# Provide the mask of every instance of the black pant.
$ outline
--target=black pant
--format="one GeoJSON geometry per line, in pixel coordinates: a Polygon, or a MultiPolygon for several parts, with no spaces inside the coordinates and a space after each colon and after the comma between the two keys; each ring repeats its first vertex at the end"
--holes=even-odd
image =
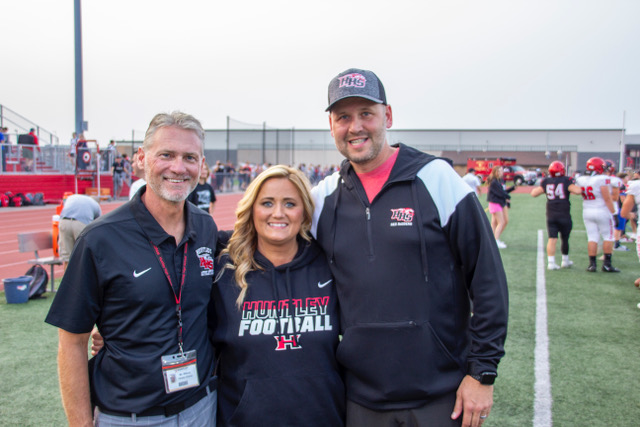
{"type": "Polygon", "coordinates": [[[418,408],[410,409],[383,411],[378,411],[372,410],[351,401],[347,401],[347,427],[457,427],[461,426],[463,415],[462,413],[457,420],[451,420],[451,414],[454,408],[456,397],[455,391],[437,398],[418,408]]]}
{"type": "Polygon", "coordinates": [[[570,234],[572,230],[572,221],[571,217],[564,217],[560,218],[548,218],[547,220],[548,238],[558,238],[558,234],[560,234],[561,240],[561,252],[564,256],[569,254],[569,240],[570,234]]]}

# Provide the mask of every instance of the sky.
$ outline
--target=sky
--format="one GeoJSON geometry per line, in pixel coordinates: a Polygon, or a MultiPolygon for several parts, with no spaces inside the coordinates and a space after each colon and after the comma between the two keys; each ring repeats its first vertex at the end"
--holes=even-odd
{"type": "MultiPolygon", "coordinates": [[[[88,123],[87,137],[105,145],[110,140],[141,140],[151,118],[157,113],[179,110],[195,115],[206,129],[224,129],[228,117],[241,122],[278,128],[328,129],[327,85],[336,74],[353,67],[373,70],[384,84],[393,113],[393,129],[618,129],[624,126],[629,134],[640,134],[640,0],[419,0],[320,1],[260,0],[84,0],[82,4],[84,118],[88,123]]],[[[2,23],[0,27],[0,104],[26,117],[67,143],[75,127],[74,0],[0,0],[2,23]]]]}

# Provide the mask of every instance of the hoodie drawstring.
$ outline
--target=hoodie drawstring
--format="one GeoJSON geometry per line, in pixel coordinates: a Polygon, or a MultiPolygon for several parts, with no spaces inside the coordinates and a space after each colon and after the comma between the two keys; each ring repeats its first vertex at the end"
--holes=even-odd
{"type": "Polygon", "coordinates": [[[331,227],[330,232],[331,238],[329,241],[329,246],[327,249],[327,253],[330,265],[334,264],[335,260],[334,253],[336,235],[337,211],[338,205],[341,197],[342,189],[342,185],[344,184],[344,180],[342,177],[340,182],[337,187],[337,197],[334,198],[334,205],[332,210],[333,214],[333,218],[331,222],[331,227]]]}
{"type": "MultiPolygon", "coordinates": [[[[282,335],[281,327],[282,311],[286,309],[280,306],[281,299],[279,293],[277,283],[277,275],[276,268],[271,268],[271,284],[276,305],[276,314],[277,318],[276,325],[278,335],[282,335]]],[[[287,295],[286,300],[290,302],[294,300],[291,283],[290,275],[291,268],[286,266],[285,273],[285,281],[286,291],[287,295]]],[[[295,330],[295,322],[293,326],[295,330]]]]}
{"type": "Polygon", "coordinates": [[[417,225],[418,234],[419,234],[421,254],[422,264],[422,269],[425,282],[429,283],[428,282],[428,266],[426,246],[426,241],[423,228],[423,224],[421,216],[421,210],[419,204],[419,200],[417,196],[417,191],[416,187],[417,185],[416,180],[413,180],[411,185],[413,201],[414,202],[417,225]]]}

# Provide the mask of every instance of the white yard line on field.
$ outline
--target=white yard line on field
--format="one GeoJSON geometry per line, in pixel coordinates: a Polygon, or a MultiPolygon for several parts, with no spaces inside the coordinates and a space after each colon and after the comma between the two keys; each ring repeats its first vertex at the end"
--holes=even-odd
{"type": "Polygon", "coordinates": [[[551,386],[549,360],[549,342],[547,324],[547,306],[545,272],[545,265],[546,257],[545,246],[543,242],[543,230],[538,230],[537,243],[536,296],[536,333],[535,356],[535,383],[534,387],[535,391],[534,412],[533,427],[548,427],[552,426],[552,418],[551,414],[552,404],[551,386]]]}

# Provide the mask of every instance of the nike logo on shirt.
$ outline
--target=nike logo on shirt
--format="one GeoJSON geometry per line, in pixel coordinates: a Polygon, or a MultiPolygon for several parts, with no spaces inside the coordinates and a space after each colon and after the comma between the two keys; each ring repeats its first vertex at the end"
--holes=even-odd
{"type": "Polygon", "coordinates": [[[322,283],[318,282],[318,287],[321,288],[325,287],[326,286],[331,282],[332,282],[332,279],[329,280],[329,281],[322,283]]]}
{"type": "Polygon", "coordinates": [[[150,270],[152,269],[150,268],[149,268],[145,270],[138,273],[138,272],[134,270],[133,275],[134,278],[137,278],[144,274],[150,270]]]}

